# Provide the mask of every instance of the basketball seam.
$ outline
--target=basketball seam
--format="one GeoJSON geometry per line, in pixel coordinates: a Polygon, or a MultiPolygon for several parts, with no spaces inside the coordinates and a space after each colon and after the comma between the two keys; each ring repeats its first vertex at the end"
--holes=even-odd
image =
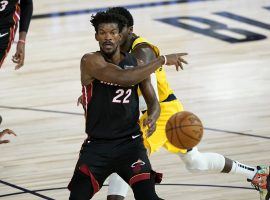
{"type": "Polygon", "coordinates": [[[197,141],[201,141],[199,139],[191,137],[191,136],[186,133],[185,132],[182,128],[183,127],[179,127],[184,135],[188,137],[197,141]]]}
{"type": "Polygon", "coordinates": [[[181,126],[177,126],[173,128],[169,129],[167,129],[167,131],[171,131],[173,129],[179,128],[183,127],[183,128],[191,126],[196,126],[203,127],[200,125],[183,125],[181,126]]]}
{"type": "MultiPolygon", "coordinates": [[[[186,148],[184,144],[183,146],[183,144],[180,138],[179,139],[179,134],[176,133],[176,138],[177,136],[178,141],[184,148],[185,150],[186,148]]],[[[176,116],[175,119],[175,123],[176,125],[177,118],[176,116]]],[[[178,130],[176,128],[173,129],[178,130]]],[[[176,130],[176,132],[177,132],[177,131],[176,130]]]]}

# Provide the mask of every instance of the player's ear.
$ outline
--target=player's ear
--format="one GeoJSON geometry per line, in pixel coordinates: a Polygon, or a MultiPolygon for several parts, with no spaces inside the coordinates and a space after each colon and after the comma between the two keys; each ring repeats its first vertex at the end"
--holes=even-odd
{"type": "Polygon", "coordinates": [[[119,40],[121,41],[123,37],[123,34],[121,33],[117,34],[119,35],[119,40]]]}
{"type": "Polygon", "coordinates": [[[99,34],[95,33],[95,38],[97,42],[98,40],[98,35],[99,34]]]}
{"type": "Polygon", "coordinates": [[[133,26],[130,26],[128,29],[129,34],[132,34],[133,32],[133,26]]]}

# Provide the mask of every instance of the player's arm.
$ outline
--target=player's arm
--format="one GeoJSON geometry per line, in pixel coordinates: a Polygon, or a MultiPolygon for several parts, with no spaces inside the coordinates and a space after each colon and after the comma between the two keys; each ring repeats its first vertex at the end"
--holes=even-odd
{"type": "Polygon", "coordinates": [[[187,62],[181,57],[188,54],[182,53],[166,55],[166,60],[164,56],[159,57],[147,64],[129,69],[123,69],[111,63],[106,62],[102,56],[98,53],[88,54],[84,55],[81,61],[81,81],[83,85],[88,85],[94,79],[102,80],[103,81],[113,83],[124,86],[129,86],[137,84],[146,78],[160,66],[165,62],[169,65],[175,65],[177,69],[182,66],[182,62],[185,63],[187,62]]]}
{"type": "Polygon", "coordinates": [[[147,113],[148,117],[143,121],[143,125],[146,126],[148,126],[147,136],[149,137],[155,131],[156,127],[156,122],[160,114],[160,108],[158,100],[151,82],[150,78],[147,78],[139,84],[140,89],[145,100],[147,107],[147,113]]]}
{"type": "Polygon", "coordinates": [[[17,63],[15,69],[18,69],[24,65],[25,51],[25,42],[27,33],[30,23],[33,11],[33,4],[32,0],[21,0],[20,6],[21,10],[20,18],[19,33],[19,40],[17,45],[17,49],[15,54],[12,59],[14,63],[17,63]]]}

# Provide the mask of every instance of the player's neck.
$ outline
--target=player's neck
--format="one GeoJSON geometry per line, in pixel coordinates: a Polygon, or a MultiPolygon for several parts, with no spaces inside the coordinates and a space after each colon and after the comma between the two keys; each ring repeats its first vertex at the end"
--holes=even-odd
{"type": "Polygon", "coordinates": [[[114,51],[114,53],[109,55],[110,54],[105,54],[105,53],[101,51],[101,53],[106,61],[110,63],[112,63],[118,65],[125,56],[125,54],[120,52],[120,49],[117,49],[115,53],[114,51]]]}

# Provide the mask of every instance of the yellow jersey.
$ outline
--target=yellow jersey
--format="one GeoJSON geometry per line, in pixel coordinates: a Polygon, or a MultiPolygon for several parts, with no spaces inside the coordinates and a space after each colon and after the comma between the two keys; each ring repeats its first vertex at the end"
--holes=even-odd
{"type": "MultiPolygon", "coordinates": [[[[170,94],[173,94],[173,90],[171,89],[167,80],[165,71],[162,65],[161,67],[156,70],[155,73],[157,81],[158,94],[159,98],[159,102],[161,102],[167,99],[170,94]]],[[[131,50],[132,48],[132,50],[139,44],[145,43],[147,44],[154,50],[157,57],[161,55],[160,54],[159,48],[149,42],[144,38],[143,37],[139,37],[133,42],[131,50]]]]}

